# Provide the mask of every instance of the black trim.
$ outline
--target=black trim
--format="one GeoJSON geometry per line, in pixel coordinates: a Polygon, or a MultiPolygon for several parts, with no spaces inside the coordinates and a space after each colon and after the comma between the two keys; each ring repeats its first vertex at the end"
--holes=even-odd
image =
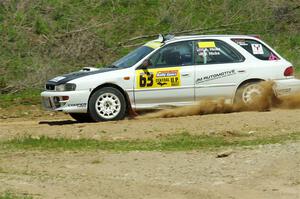
{"type": "Polygon", "coordinates": [[[113,71],[123,69],[121,68],[102,68],[96,71],[87,72],[85,71],[76,72],[68,74],[62,75],[60,76],[65,77],[65,78],[61,80],[56,82],[54,81],[48,80],[46,84],[46,89],[47,87],[52,88],[52,86],[56,86],[62,84],[64,84],[72,80],[87,76],[101,73],[113,71]]]}

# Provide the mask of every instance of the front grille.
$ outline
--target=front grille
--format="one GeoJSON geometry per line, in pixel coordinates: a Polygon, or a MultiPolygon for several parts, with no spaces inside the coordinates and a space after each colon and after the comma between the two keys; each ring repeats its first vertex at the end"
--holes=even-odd
{"type": "Polygon", "coordinates": [[[46,87],[45,85],[46,90],[55,90],[55,85],[51,84],[46,84],[46,87]]]}

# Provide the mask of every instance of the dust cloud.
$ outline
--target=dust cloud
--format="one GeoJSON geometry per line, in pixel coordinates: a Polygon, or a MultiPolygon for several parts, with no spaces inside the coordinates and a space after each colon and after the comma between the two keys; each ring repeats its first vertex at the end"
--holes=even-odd
{"type": "Polygon", "coordinates": [[[282,96],[277,97],[274,92],[273,87],[276,86],[274,82],[270,81],[260,82],[259,84],[261,88],[261,95],[257,96],[253,99],[251,103],[246,104],[241,102],[233,103],[234,104],[225,103],[225,99],[211,100],[202,100],[197,104],[195,105],[163,110],[153,113],[149,113],[145,115],[137,117],[137,119],[141,118],[161,118],[180,117],[196,115],[217,114],[238,112],[249,111],[268,111],[272,108],[293,109],[300,108],[300,93],[282,96]]]}

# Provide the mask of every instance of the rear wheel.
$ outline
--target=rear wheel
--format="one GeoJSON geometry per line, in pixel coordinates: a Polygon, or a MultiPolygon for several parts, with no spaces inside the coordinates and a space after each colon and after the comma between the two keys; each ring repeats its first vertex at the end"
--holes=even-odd
{"type": "Polygon", "coordinates": [[[107,87],[100,89],[93,93],[90,99],[88,109],[89,107],[90,118],[91,116],[92,120],[96,122],[101,121],[105,121],[120,120],[124,118],[126,113],[126,103],[125,98],[121,92],[117,89],[112,87],[107,87]]]}
{"type": "Polygon", "coordinates": [[[250,82],[252,83],[247,83],[239,87],[236,94],[235,99],[235,103],[241,103],[248,104],[252,102],[253,102],[253,100],[262,94],[262,88],[259,84],[259,82],[250,82]]]}
{"type": "Polygon", "coordinates": [[[69,113],[70,116],[77,121],[83,123],[88,122],[92,122],[92,120],[89,114],[87,113],[69,113]]]}

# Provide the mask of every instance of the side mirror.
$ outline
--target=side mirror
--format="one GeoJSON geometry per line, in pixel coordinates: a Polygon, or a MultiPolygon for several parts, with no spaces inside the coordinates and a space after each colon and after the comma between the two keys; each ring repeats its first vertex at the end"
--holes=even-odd
{"type": "Polygon", "coordinates": [[[142,64],[137,68],[140,69],[146,69],[152,65],[151,61],[148,59],[147,59],[143,61],[142,64]]]}

